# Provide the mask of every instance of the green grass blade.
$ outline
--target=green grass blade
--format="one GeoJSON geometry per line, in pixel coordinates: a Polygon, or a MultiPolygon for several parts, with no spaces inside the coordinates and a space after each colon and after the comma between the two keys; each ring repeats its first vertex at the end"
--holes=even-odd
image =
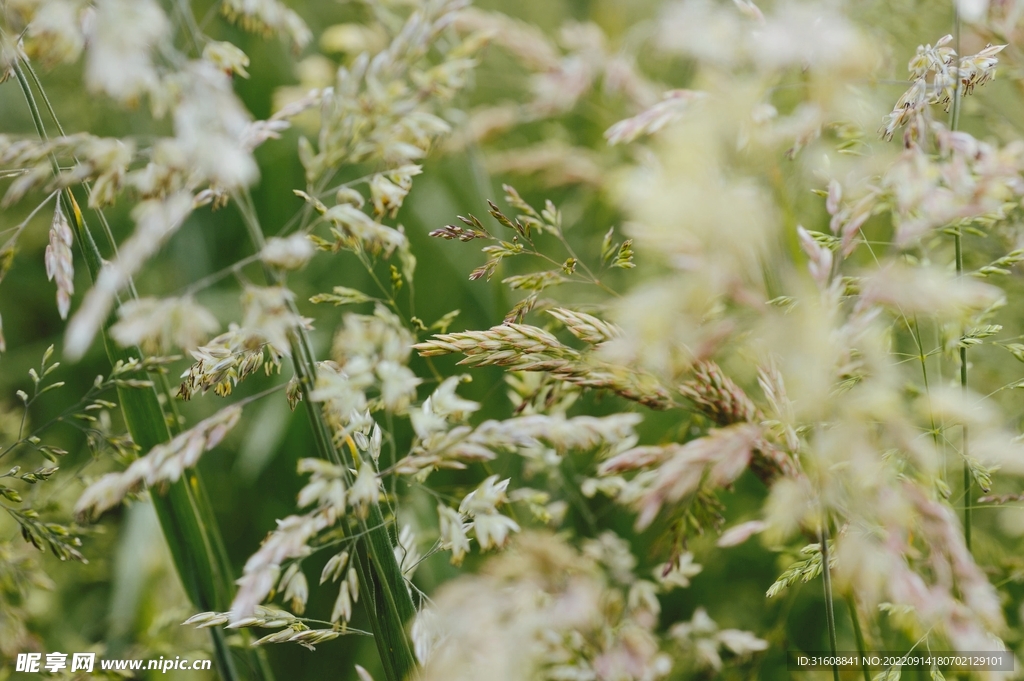
{"type": "MultiPolygon", "coordinates": [[[[233,593],[230,564],[210,506],[197,473],[189,470],[184,477],[162,493],[153,493],[153,503],[179,576],[192,604],[204,610],[226,610],[233,593]]],[[[169,439],[172,429],[159,402],[155,388],[147,390],[118,388],[118,394],[125,420],[134,441],[146,450],[169,439]]],[[[94,281],[102,267],[102,256],[69,188],[58,198],[67,213],[73,215],[75,229],[91,276],[94,281]]],[[[240,679],[223,631],[211,630],[215,658],[221,677],[230,681],[240,679]]],[[[39,108],[20,62],[15,62],[14,71],[40,139],[48,139],[39,108]]],[[[246,651],[244,657],[253,679],[270,681],[273,677],[262,651],[246,651]]],[[[112,343],[104,328],[104,341],[110,363],[134,357],[143,358],[138,348],[123,349],[112,343]]],[[[59,122],[31,65],[26,65],[59,130],[59,122]]],[[[51,158],[55,175],[60,172],[55,159],[51,158]]],[[[178,423],[175,417],[172,428],[177,429],[178,423]]]]}
{"type": "MultiPolygon", "coordinates": [[[[201,610],[227,610],[232,596],[231,572],[225,570],[227,563],[222,540],[208,505],[198,473],[192,469],[164,490],[151,490],[151,498],[174,563],[187,595],[194,606],[201,610]]],[[[129,433],[143,452],[171,439],[171,430],[154,386],[146,388],[118,388],[118,398],[129,433]]],[[[67,191],[60,197],[66,211],[73,216],[73,222],[91,277],[95,280],[102,265],[102,260],[97,246],[71,193],[67,191]]],[[[221,677],[231,680],[240,678],[222,630],[211,629],[216,664],[221,677]]],[[[144,356],[138,348],[122,348],[112,341],[104,328],[103,339],[110,364],[144,356]]],[[[261,670],[263,665],[253,664],[254,669],[261,670]]],[[[255,678],[266,678],[260,672],[255,678]]]]}
{"type": "MultiPolygon", "coordinates": [[[[360,591],[367,608],[375,641],[384,669],[387,681],[402,681],[410,677],[417,666],[407,628],[416,612],[415,607],[394,553],[395,544],[390,535],[379,506],[371,503],[367,519],[360,521],[361,540],[356,544],[356,561],[360,582],[360,591]]],[[[292,344],[293,357],[300,380],[306,407],[314,431],[319,457],[350,467],[353,462],[342,462],[342,457],[334,445],[330,430],[324,419],[318,403],[311,400],[308,394],[315,384],[315,367],[307,339],[301,330],[295,330],[292,344]]]]}
{"type": "MultiPolygon", "coordinates": [[[[411,676],[417,666],[407,627],[417,611],[394,553],[395,542],[390,535],[378,505],[371,503],[368,517],[359,521],[361,538],[355,545],[360,582],[360,591],[367,608],[375,641],[388,681],[403,681],[411,676]]],[[[300,384],[306,410],[312,426],[318,455],[324,459],[342,465],[347,471],[355,465],[345,460],[335,446],[331,430],[325,420],[319,404],[309,398],[316,382],[316,361],[308,335],[302,327],[295,327],[289,337],[294,369],[300,384]]],[[[248,209],[252,198],[247,194],[235,197],[255,250],[260,251],[264,245],[263,231],[254,212],[248,209]]],[[[268,282],[277,285],[283,284],[276,272],[265,265],[264,272],[268,282]]],[[[298,311],[292,303],[292,311],[298,316],[298,311]]]]}

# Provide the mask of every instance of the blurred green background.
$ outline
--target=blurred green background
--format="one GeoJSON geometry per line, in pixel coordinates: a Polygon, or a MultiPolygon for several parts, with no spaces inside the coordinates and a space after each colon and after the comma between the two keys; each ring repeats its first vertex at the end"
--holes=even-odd
{"type": "MultiPolygon", "coordinates": [[[[543,174],[490,173],[488,160],[501,152],[551,140],[593,151],[599,170],[609,173],[629,159],[629,151],[607,148],[602,135],[611,124],[637,111],[626,99],[597,87],[567,113],[522,124],[491,141],[431,157],[399,215],[419,262],[413,286],[402,290],[399,304],[429,324],[454,308],[461,311],[451,330],[480,329],[499,324],[514,301],[498,282],[468,281],[468,273],[483,261],[477,245],[431,239],[426,235],[464,213],[485,214],[487,198],[500,200],[502,182],[512,182],[534,206],[552,198],[564,213],[568,236],[585,260],[596,261],[605,231],[623,220],[603,186],[585,183],[549,187],[543,174]]],[[[171,566],[154,516],[147,503],[135,503],[112,512],[86,533],[82,550],[90,564],[60,563],[49,555],[38,558],[54,583],[53,591],[35,590],[25,606],[30,630],[40,650],[73,652],[104,643],[109,657],[184,656],[207,645],[205,635],[176,625],[191,614],[171,566]]],[[[728,551],[714,550],[714,536],[690,544],[704,571],[664,601],[663,622],[687,620],[700,605],[722,626],[750,630],[772,642],[769,652],[730,673],[739,678],[786,679],[785,650],[827,648],[821,582],[795,586],[772,602],[763,593],[793,557],[774,553],[752,541],[728,551]]],[[[296,461],[313,451],[307,419],[278,396],[248,407],[242,425],[200,464],[236,574],[277,520],[291,513],[302,479],[295,474],[296,461]]],[[[51,343],[61,347],[63,328],[42,263],[50,215],[42,210],[22,237],[13,267],[0,287],[0,310],[9,351],[0,357],[0,411],[21,418],[14,392],[31,385],[27,373],[51,343]]],[[[596,22],[614,49],[635,47],[647,75],[671,87],[685,87],[693,72],[689,64],[655,55],[644,43],[661,4],[652,0],[492,0],[475,3],[533,23],[553,38],[566,21],[596,22]]],[[[238,214],[232,206],[216,211],[198,210],[136,280],[141,294],[167,295],[252,253],[238,214]]],[[[256,118],[269,117],[278,88],[298,84],[301,70],[286,44],[241,32],[222,20],[209,2],[193,2],[196,17],[211,16],[203,28],[210,36],[236,43],[251,57],[250,80],[237,79],[236,91],[256,118]]],[[[144,137],[166,133],[168,121],[153,123],[147,111],[127,112],[82,90],[80,64],[42,74],[49,95],[67,130],[144,137]]],[[[936,40],[950,23],[946,2],[860,2],[854,10],[884,45],[898,45],[887,58],[898,81],[915,44],[936,40]]],[[[299,128],[257,150],[262,179],[251,191],[268,236],[280,230],[303,204],[291,191],[306,184],[295,151],[299,128]]],[[[355,662],[380,673],[371,640],[344,636],[311,652],[297,646],[271,646],[266,649],[278,679],[354,678],[355,662]]],[[[82,488],[78,478],[112,469],[109,461],[93,461],[76,429],[58,424],[45,439],[69,451],[55,480],[41,488],[35,506],[64,521],[82,488]]],[[[462,110],[504,102],[524,102],[529,96],[528,75],[506,54],[494,47],[486,55],[471,87],[452,104],[451,120],[459,122],[462,110]]],[[[373,283],[353,255],[317,256],[306,271],[289,281],[304,311],[311,316],[308,297],[339,285],[370,291],[373,283]]],[[[62,366],[51,376],[67,383],[34,405],[28,422],[43,424],[84,393],[96,375],[110,371],[101,348],[97,344],[79,364],[62,366]]],[[[565,522],[584,537],[608,528],[629,536],[634,518],[599,497],[574,503],[565,522]]],[[[510,409],[500,369],[473,369],[473,381],[460,392],[485,404],[478,419],[507,417],[510,409]]],[[[362,4],[310,0],[289,2],[317,33],[334,24],[371,19],[362,4]]],[[[752,518],[766,495],[763,486],[749,473],[723,498],[728,524],[752,518]]],[[[0,133],[32,135],[34,130],[16,83],[0,84],[0,133]]],[[[237,278],[227,277],[198,296],[225,323],[239,317],[237,278]]],[[[691,425],[683,412],[649,414],[642,431],[647,442],[683,437],[691,425]]],[[[432,498],[408,486],[403,521],[429,528],[435,523],[432,498]]],[[[458,573],[440,553],[421,565],[415,581],[427,593],[458,573]]],[[[313,336],[319,357],[326,357],[333,331],[346,309],[319,309],[313,336]]],[[[1009,118],[1018,101],[1011,85],[998,81],[985,94],[994,115],[1009,118]]],[[[461,498],[480,477],[473,474],[436,473],[431,487],[461,498]]],[[[655,525],[634,546],[644,575],[666,558],[651,541],[662,529],[655,525]]],[[[573,407],[574,413],[602,413],[635,408],[614,398],[587,395],[573,407]]],[[[180,406],[191,424],[226,403],[211,394],[180,406]]],[[[335,593],[313,587],[307,616],[328,619],[335,593]]],[[[0,232],[20,222],[35,204],[32,197],[0,213],[0,232]]],[[[132,229],[125,201],[106,212],[120,241],[132,229]]],[[[253,377],[237,388],[237,397],[253,393],[289,376],[287,366],[280,378],[253,377]]],[[[841,648],[854,647],[845,605],[837,603],[841,648]]],[[[563,475],[581,478],[593,462],[579,455],[566,462],[563,475]]],[[[493,473],[521,476],[521,461],[508,456],[495,462],[493,473]]],[[[407,422],[394,423],[394,446],[402,453],[411,439],[407,422]]],[[[593,302],[593,292],[568,288],[557,295],[565,302],[593,302]]],[[[89,285],[84,266],[77,263],[75,308],[89,285]]],[[[624,289],[641,275],[628,270],[608,283],[624,289]]],[[[805,207],[816,201],[805,188],[793,188],[793,200],[805,207]]],[[[305,561],[312,584],[327,555],[305,561]]],[[[17,528],[0,516],[0,541],[7,541],[17,528]]],[[[900,85],[877,83],[885,99],[899,96],[900,85]]],[[[260,270],[251,266],[240,277],[262,284],[260,270]]],[[[447,375],[456,360],[444,357],[437,362],[447,375]]],[[[172,379],[189,365],[183,359],[171,367],[172,379]]],[[[418,358],[412,364],[418,375],[430,375],[418,358]]],[[[470,555],[464,568],[472,571],[480,556],[470,555]]],[[[366,170],[354,167],[344,175],[358,177],[366,170]]],[[[0,461],[32,467],[40,461],[0,461]]],[[[199,679],[196,672],[180,672],[179,678],[199,679]]],[[[978,244],[978,261],[984,261],[986,245],[978,244]]],[[[978,524],[991,525],[993,518],[979,515],[978,524]]],[[[338,64],[352,55],[330,54],[338,64]]],[[[352,626],[366,628],[358,613],[352,626]]],[[[992,552],[982,539],[978,553],[992,552]]]]}

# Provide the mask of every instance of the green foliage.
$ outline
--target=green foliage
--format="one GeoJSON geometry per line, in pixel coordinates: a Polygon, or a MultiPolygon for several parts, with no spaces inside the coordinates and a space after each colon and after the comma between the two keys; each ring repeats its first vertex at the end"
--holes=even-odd
{"type": "Polygon", "coordinates": [[[0,182],[5,184],[0,243],[0,507],[0,655],[93,647],[105,655],[173,655],[204,647],[224,678],[536,678],[786,678],[782,650],[948,648],[994,636],[1018,650],[1019,465],[1024,321],[1018,313],[1022,159],[1017,135],[998,112],[1019,109],[1020,55],[997,44],[1021,30],[1007,2],[949,24],[948,8],[910,3],[721,2],[467,3],[456,1],[326,3],[33,0],[0,7],[0,182]],[[132,525],[152,507],[156,515],[144,544],[132,525]],[[779,574],[777,556],[799,556],[779,574]],[[78,524],[105,509],[100,525],[78,524]]]}

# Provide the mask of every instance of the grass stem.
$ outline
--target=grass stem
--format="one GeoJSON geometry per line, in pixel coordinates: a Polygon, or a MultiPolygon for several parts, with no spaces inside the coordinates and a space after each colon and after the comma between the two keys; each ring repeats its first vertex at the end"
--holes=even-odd
{"type": "MultiPolygon", "coordinates": [[[[837,639],[830,565],[830,552],[828,544],[829,538],[827,523],[822,529],[820,535],[820,548],[822,564],[822,572],[825,595],[827,626],[831,653],[834,661],[837,651],[837,639]]],[[[840,680],[838,665],[833,662],[832,668],[834,681],[840,680]]]]}
{"type": "MultiPolygon", "coordinates": [[[[404,681],[417,668],[412,644],[406,628],[417,611],[394,553],[395,542],[390,534],[378,504],[370,504],[368,517],[359,520],[361,532],[366,539],[357,543],[355,564],[359,573],[360,589],[363,595],[375,640],[388,681],[404,681]]],[[[332,432],[324,417],[319,404],[309,398],[315,386],[317,374],[315,355],[306,330],[297,326],[289,334],[293,366],[300,385],[319,456],[342,466],[347,473],[355,463],[345,459],[335,446],[332,432]]],[[[264,246],[264,235],[249,191],[235,193],[233,198],[242,216],[250,239],[258,253],[264,246]]],[[[271,285],[283,285],[283,278],[272,267],[264,266],[265,277],[271,285]]],[[[299,314],[292,303],[292,313],[299,314]]],[[[351,478],[345,482],[351,486],[351,478]]]]}
{"type": "MultiPolygon", "coordinates": [[[[962,428],[962,443],[961,454],[963,461],[964,509],[964,539],[967,550],[971,550],[972,519],[971,498],[973,482],[970,466],[968,462],[969,452],[968,428],[965,424],[962,428]]],[[[956,86],[954,92],[950,125],[951,132],[958,130],[962,103],[962,80],[958,69],[956,86]]],[[[962,277],[964,272],[962,230],[958,228],[954,234],[955,264],[958,278],[962,277]]],[[[961,57],[961,21],[959,3],[954,1],[954,48],[956,52],[957,68],[961,57]]],[[[966,393],[968,386],[967,348],[962,345],[959,349],[961,390],[966,393]]]]}
{"type": "MultiPolygon", "coordinates": [[[[226,610],[230,603],[234,587],[223,543],[198,472],[191,470],[163,492],[152,491],[152,501],[179,577],[192,604],[201,610],[226,610]]],[[[160,404],[155,387],[129,388],[118,386],[117,391],[123,417],[134,442],[144,451],[170,440],[171,435],[166,414],[160,404]]],[[[228,644],[225,632],[211,629],[214,657],[220,677],[228,681],[246,678],[269,680],[273,678],[264,657],[247,650],[241,655],[250,673],[244,676],[240,674],[228,644]]],[[[91,278],[95,281],[103,265],[102,255],[70,189],[64,189],[58,198],[62,210],[69,214],[91,278]]],[[[48,139],[42,116],[22,63],[14,62],[15,74],[40,139],[48,139]]],[[[144,354],[137,348],[120,348],[107,334],[108,321],[103,330],[104,345],[111,365],[134,357],[142,360],[144,354]]],[[[55,174],[60,171],[55,158],[51,157],[55,174]]],[[[42,93],[42,86],[33,72],[33,78],[42,93]]],[[[47,105],[57,126],[55,112],[47,105]]]]}
{"type": "Polygon", "coordinates": [[[872,681],[869,667],[867,663],[867,652],[859,617],[855,596],[851,593],[847,593],[845,599],[849,610],[858,652],[861,661],[861,665],[864,681],[872,681]]]}

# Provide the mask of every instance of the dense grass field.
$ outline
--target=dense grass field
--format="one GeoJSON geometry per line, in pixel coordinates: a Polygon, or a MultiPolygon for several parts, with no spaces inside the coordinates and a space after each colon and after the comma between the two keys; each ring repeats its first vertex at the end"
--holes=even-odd
{"type": "Polygon", "coordinates": [[[477,0],[0,0],[0,616],[0,680],[39,678],[655,681],[660,679],[1017,678],[1024,604],[1023,290],[1024,5],[1017,0],[477,0]]]}

